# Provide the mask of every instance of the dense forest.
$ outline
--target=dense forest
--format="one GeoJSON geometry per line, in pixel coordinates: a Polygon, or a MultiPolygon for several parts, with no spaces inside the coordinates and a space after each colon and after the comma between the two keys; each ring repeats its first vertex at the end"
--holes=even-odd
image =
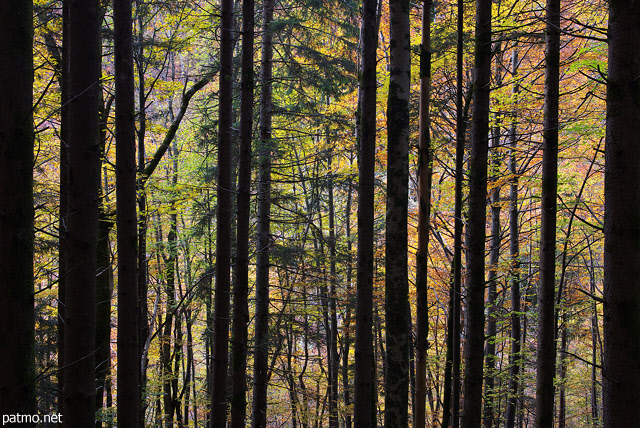
{"type": "Polygon", "coordinates": [[[219,0],[1,0],[0,7],[0,408],[4,423],[39,427],[31,415],[59,414],[65,427],[207,427],[216,428],[521,427],[640,427],[640,13],[640,2],[616,0],[423,0],[219,0]]]}

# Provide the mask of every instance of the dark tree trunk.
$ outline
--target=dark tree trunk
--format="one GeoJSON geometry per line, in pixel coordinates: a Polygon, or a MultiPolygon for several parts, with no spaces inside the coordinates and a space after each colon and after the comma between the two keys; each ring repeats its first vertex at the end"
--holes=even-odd
{"type": "Polygon", "coordinates": [[[58,281],[58,336],[57,340],[58,350],[58,412],[64,415],[64,401],[63,397],[64,385],[63,369],[64,365],[64,316],[66,281],[66,247],[68,200],[68,125],[69,121],[68,110],[69,39],[69,1],[62,1],[62,23],[63,29],[61,59],[60,96],[61,105],[60,118],[60,156],[59,179],[59,232],[58,255],[59,262],[58,281]]]}
{"type": "MultiPolygon", "coordinates": [[[[96,301],[96,412],[103,408],[106,402],[107,378],[111,375],[111,307],[113,272],[109,235],[114,225],[114,219],[104,212],[104,204],[102,200],[99,209],[97,258],[96,301]]],[[[102,421],[96,421],[96,428],[102,427],[102,421]]]]}
{"type": "MultiPolygon", "coordinates": [[[[353,183],[352,178],[349,178],[347,185],[347,198],[345,210],[345,235],[347,243],[346,289],[347,297],[345,316],[343,327],[342,354],[342,378],[344,405],[347,409],[351,404],[351,394],[349,376],[349,367],[351,339],[352,305],[353,305],[352,292],[352,261],[352,252],[353,248],[351,238],[351,214],[353,183]]],[[[347,411],[344,415],[345,427],[352,428],[352,413],[347,411]]],[[[353,165],[353,155],[350,159],[350,165],[353,165]]]]}
{"type": "MultiPolygon", "coordinates": [[[[494,187],[490,198],[491,204],[491,232],[490,257],[488,277],[487,318],[485,354],[485,368],[486,372],[484,393],[483,427],[488,428],[494,427],[497,404],[495,391],[496,373],[496,346],[498,307],[497,298],[498,267],[501,243],[500,204],[500,186],[497,182],[494,187]]],[[[499,152],[492,156],[492,180],[497,181],[497,175],[500,167],[499,152]]],[[[493,129],[493,149],[497,149],[499,145],[500,133],[499,123],[493,129]]],[[[497,87],[501,85],[501,77],[497,77],[497,87]]],[[[500,72],[498,68],[498,76],[500,72]]]]}
{"type": "Polygon", "coordinates": [[[415,383],[414,428],[424,428],[426,424],[426,411],[427,381],[426,377],[428,337],[429,331],[428,292],[427,284],[428,264],[431,192],[432,176],[432,157],[430,139],[430,128],[429,103],[431,70],[430,33],[431,9],[431,0],[425,0],[422,7],[422,16],[420,64],[420,110],[418,172],[419,194],[418,233],[418,248],[416,254],[416,282],[417,304],[416,320],[417,326],[415,345],[415,383]]]}
{"type": "Polygon", "coordinates": [[[640,4],[636,2],[609,1],[609,44],[605,170],[605,211],[604,228],[605,238],[604,261],[604,340],[603,363],[603,421],[605,427],[627,427],[640,426],[640,366],[637,361],[640,350],[640,248],[637,244],[640,240],[640,169],[637,162],[640,157],[640,146],[637,139],[640,134],[640,114],[638,77],[640,69],[640,4]]]}
{"type": "Polygon", "coordinates": [[[67,235],[67,272],[65,316],[64,424],[71,427],[92,427],[95,422],[95,384],[96,258],[100,169],[100,143],[99,126],[101,59],[100,32],[102,15],[97,1],[84,1],[72,0],[70,5],[69,24],[69,188],[67,235]]]}
{"type": "Polygon", "coordinates": [[[543,132],[542,203],[540,250],[540,260],[539,264],[540,276],[538,291],[538,337],[536,370],[536,427],[541,428],[551,428],[554,423],[554,383],[556,351],[555,340],[555,285],[556,229],[558,132],[558,123],[560,36],[560,0],[548,0],[546,14],[545,93],[543,132]]]}
{"type": "Polygon", "coordinates": [[[118,426],[134,428],[138,427],[140,418],[139,391],[139,327],[137,246],[138,232],[136,181],[136,147],[132,18],[132,0],[114,0],[114,34],[116,113],[115,121],[116,129],[116,178],[117,218],[118,276],[118,337],[117,350],[118,426]]]}
{"type": "Polygon", "coordinates": [[[386,356],[385,387],[385,427],[408,427],[409,364],[409,320],[407,250],[408,167],[409,123],[410,61],[410,33],[409,18],[410,4],[408,0],[391,0],[389,4],[390,16],[390,78],[387,109],[388,152],[387,161],[387,208],[386,212],[385,285],[386,356]]]}
{"type": "Polygon", "coordinates": [[[266,428],[267,422],[268,357],[269,353],[269,287],[270,249],[271,171],[272,141],[271,121],[272,101],[272,34],[269,27],[273,17],[274,0],[265,0],[263,8],[263,20],[260,109],[260,149],[258,155],[259,168],[258,177],[258,206],[256,287],[255,340],[253,379],[252,428],[266,428]]]}
{"type": "Polygon", "coordinates": [[[376,135],[376,56],[378,33],[376,14],[377,0],[363,0],[362,23],[360,36],[362,49],[358,115],[358,171],[359,175],[358,194],[358,246],[356,284],[356,317],[354,395],[354,428],[368,428],[374,425],[374,410],[372,397],[375,392],[374,385],[375,378],[372,372],[373,361],[373,339],[372,335],[373,319],[374,238],[374,184],[376,135]]]}
{"type": "Polygon", "coordinates": [[[460,362],[461,358],[460,345],[462,275],[462,238],[463,232],[462,209],[463,198],[462,193],[466,124],[463,114],[463,72],[464,4],[463,0],[457,0],[457,36],[456,59],[456,158],[455,181],[454,232],[454,250],[448,319],[447,320],[447,356],[445,370],[442,427],[459,428],[460,382],[460,362]]]}
{"type": "Polygon", "coordinates": [[[467,261],[467,275],[468,279],[467,296],[464,391],[463,414],[462,426],[468,428],[480,427],[482,414],[483,356],[484,335],[485,253],[488,141],[489,135],[489,107],[491,64],[491,10],[492,2],[488,0],[476,0],[476,31],[474,72],[475,78],[473,86],[474,98],[473,124],[471,134],[471,151],[469,163],[469,207],[467,237],[468,256],[467,261]]]}
{"type": "MultiPolygon", "coordinates": [[[[514,113],[509,133],[509,172],[511,176],[510,192],[509,225],[510,252],[511,312],[511,350],[509,358],[509,389],[505,419],[505,428],[514,428],[518,398],[520,369],[521,335],[520,309],[519,242],[518,197],[518,175],[515,152],[517,142],[516,125],[517,117],[514,113]]],[[[515,79],[517,75],[518,61],[517,50],[514,49],[512,56],[512,73],[515,79]]],[[[516,82],[513,88],[513,93],[516,97],[519,90],[516,82]]]]}
{"type": "MultiPolygon", "coordinates": [[[[0,61],[4,64],[0,68],[0,208],[0,293],[2,300],[0,308],[0,411],[2,415],[36,413],[35,381],[35,331],[33,258],[34,250],[34,219],[33,198],[34,136],[32,111],[33,103],[33,7],[32,1],[8,0],[0,4],[0,61]]],[[[92,401],[88,409],[93,410],[94,406],[92,401]]]]}
{"type": "Polygon", "coordinates": [[[253,67],[254,23],[254,14],[255,6],[253,0],[244,0],[242,4],[243,19],[242,24],[242,60],[241,93],[240,141],[237,202],[237,245],[235,267],[232,356],[231,370],[232,376],[231,411],[231,428],[244,428],[246,419],[247,395],[247,325],[249,321],[248,295],[249,285],[249,233],[251,169],[251,144],[253,125],[253,109],[254,71],[253,67]]]}
{"type": "Polygon", "coordinates": [[[563,316],[563,319],[561,329],[560,349],[559,376],[559,385],[560,393],[559,391],[558,416],[558,428],[566,428],[566,413],[567,409],[566,404],[566,390],[565,385],[567,373],[567,361],[566,357],[567,345],[567,335],[566,316],[563,316]]]}
{"type": "Polygon", "coordinates": [[[337,301],[337,295],[336,244],[335,221],[334,193],[333,172],[331,167],[333,154],[330,151],[328,160],[329,174],[328,188],[329,222],[329,234],[330,272],[329,309],[330,324],[329,351],[330,351],[328,364],[330,376],[329,383],[329,428],[339,428],[338,402],[339,392],[339,377],[338,332],[337,301]]]}
{"type": "Polygon", "coordinates": [[[232,141],[233,67],[233,0],[221,0],[220,43],[219,110],[217,203],[217,231],[216,284],[214,300],[214,353],[212,363],[213,390],[211,400],[211,428],[225,428],[227,419],[227,382],[230,305],[230,281],[231,239],[232,229],[231,225],[232,203],[231,157],[232,141]]]}
{"type": "MultiPolygon", "coordinates": [[[[143,175],[146,164],[145,142],[146,126],[146,103],[147,97],[145,84],[144,43],[137,43],[136,60],[138,79],[138,132],[137,136],[138,152],[138,171],[139,175],[137,187],[138,191],[138,272],[137,276],[138,294],[138,315],[139,319],[138,324],[139,331],[138,336],[139,343],[138,360],[139,369],[138,378],[140,395],[139,399],[140,407],[140,428],[144,428],[144,420],[147,407],[145,393],[147,381],[146,373],[148,349],[146,349],[146,343],[149,336],[149,320],[147,299],[148,283],[147,234],[147,206],[143,175]]],[[[136,9],[138,9],[137,30],[137,41],[143,40],[144,34],[143,16],[141,12],[142,6],[142,0],[136,0],[136,9]]]]}

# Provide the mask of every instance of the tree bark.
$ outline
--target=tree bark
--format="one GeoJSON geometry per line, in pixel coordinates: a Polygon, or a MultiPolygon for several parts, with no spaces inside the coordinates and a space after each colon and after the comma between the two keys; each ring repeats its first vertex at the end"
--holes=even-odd
{"type": "MultiPolygon", "coordinates": [[[[518,400],[521,350],[520,292],[519,257],[519,230],[518,207],[518,175],[515,152],[517,143],[516,125],[517,117],[515,112],[509,132],[509,170],[511,177],[510,183],[509,232],[510,246],[511,308],[511,349],[509,359],[509,389],[505,419],[505,428],[514,428],[518,400]]],[[[514,49],[512,56],[512,74],[515,80],[517,75],[518,61],[517,50],[514,49]]],[[[515,82],[512,92],[516,97],[520,89],[515,82]]]]}
{"type": "Polygon", "coordinates": [[[463,223],[462,218],[464,159],[466,124],[463,114],[463,91],[464,17],[464,0],[458,0],[457,5],[456,89],[456,151],[454,225],[454,254],[453,258],[449,308],[447,334],[447,355],[445,371],[442,427],[459,428],[460,384],[460,365],[461,355],[460,342],[461,312],[463,223]]]}
{"type": "Polygon", "coordinates": [[[558,145],[558,112],[559,90],[560,32],[560,0],[548,0],[546,11],[545,96],[543,130],[542,204],[539,271],[540,275],[538,293],[538,337],[536,371],[536,426],[540,428],[551,428],[554,423],[554,383],[556,351],[555,340],[555,280],[556,246],[557,167],[558,145]]]}
{"type": "Polygon", "coordinates": [[[58,312],[58,371],[57,375],[58,381],[58,412],[64,415],[64,380],[63,369],[65,360],[64,355],[64,316],[66,281],[66,249],[67,229],[68,195],[68,127],[69,120],[68,111],[68,85],[69,63],[69,1],[62,1],[62,23],[63,29],[61,57],[60,96],[61,107],[60,116],[60,153],[59,180],[59,229],[58,256],[59,260],[58,281],[58,296],[57,300],[58,312]]]}
{"type": "Polygon", "coordinates": [[[272,136],[271,126],[272,110],[272,33],[269,28],[273,17],[274,0],[265,0],[263,8],[263,20],[260,110],[260,133],[258,185],[257,263],[256,270],[256,295],[253,382],[252,428],[266,428],[267,422],[268,359],[269,352],[269,295],[270,247],[271,243],[270,232],[271,188],[272,136]]]}
{"type": "Polygon", "coordinates": [[[251,144],[253,125],[253,109],[254,71],[253,67],[254,23],[254,14],[255,6],[253,0],[244,0],[242,4],[242,64],[241,87],[240,140],[237,204],[236,250],[234,296],[232,356],[231,428],[245,428],[247,397],[247,325],[249,321],[248,295],[249,285],[249,235],[251,164],[251,144]]]}
{"type": "Polygon", "coordinates": [[[385,394],[385,427],[408,427],[409,363],[409,326],[407,232],[409,116],[410,78],[410,31],[409,18],[410,4],[408,0],[391,0],[389,4],[390,16],[390,78],[387,109],[387,194],[385,266],[385,316],[386,326],[385,333],[386,349],[385,394]]]}
{"type": "Polygon", "coordinates": [[[462,427],[475,428],[481,425],[482,409],[483,362],[484,329],[485,259],[487,176],[487,170],[489,127],[489,107],[491,64],[491,0],[476,0],[476,31],[474,71],[475,79],[473,86],[474,98],[473,124],[471,134],[471,152],[469,162],[469,208],[467,236],[467,246],[468,250],[467,267],[468,282],[467,291],[467,307],[463,414],[462,427]]]}
{"type": "Polygon", "coordinates": [[[221,0],[220,43],[219,109],[218,155],[217,210],[217,234],[216,281],[214,301],[214,352],[212,364],[213,390],[211,400],[211,428],[225,428],[227,419],[227,384],[229,325],[230,313],[230,274],[231,244],[232,182],[231,177],[232,119],[233,96],[232,92],[233,78],[233,0],[221,0]]]}
{"type": "Polygon", "coordinates": [[[67,273],[65,315],[65,350],[64,393],[65,425],[70,427],[91,426],[95,425],[95,389],[96,255],[98,220],[98,206],[100,171],[100,145],[99,124],[101,61],[100,28],[102,16],[98,2],[72,0],[70,5],[69,82],[69,194],[67,248],[67,273]]]}
{"type": "Polygon", "coordinates": [[[606,427],[640,426],[640,366],[637,359],[640,354],[640,250],[640,224],[637,220],[640,213],[640,169],[637,164],[640,154],[640,146],[637,138],[640,133],[640,107],[637,102],[640,96],[640,89],[637,78],[640,73],[640,4],[635,2],[609,1],[609,44],[605,170],[605,211],[604,228],[605,238],[604,261],[604,329],[603,374],[603,422],[606,427]]]}
{"type": "Polygon", "coordinates": [[[415,345],[415,365],[416,379],[414,413],[414,428],[424,428],[426,424],[426,407],[427,381],[426,377],[429,324],[427,279],[428,273],[428,264],[432,174],[432,152],[431,154],[429,105],[431,72],[430,30],[431,12],[431,0],[425,0],[422,7],[422,17],[420,63],[420,102],[418,172],[419,193],[418,214],[418,248],[416,254],[416,286],[417,304],[416,317],[417,327],[415,345]]]}
{"type": "MultiPolygon", "coordinates": [[[[494,427],[496,410],[498,406],[495,390],[496,374],[496,350],[498,306],[497,297],[498,267],[501,243],[500,204],[500,185],[496,183],[490,198],[491,206],[491,231],[490,256],[488,276],[487,317],[485,353],[485,368],[486,372],[484,393],[483,427],[488,428],[494,427]]],[[[492,157],[491,165],[494,184],[498,179],[497,174],[500,167],[499,153],[495,153],[492,157]]],[[[500,136],[499,122],[493,129],[493,140],[492,149],[498,149],[500,136]]],[[[498,69],[497,87],[501,86],[501,80],[499,76],[500,70],[498,69]]]]}
{"type": "Polygon", "coordinates": [[[139,306],[137,248],[138,230],[136,180],[136,152],[133,50],[132,17],[132,0],[114,0],[114,35],[116,112],[115,122],[116,128],[116,172],[118,275],[118,336],[117,351],[118,425],[124,427],[137,428],[140,422],[139,387],[139,306]]]}
{"type": "MultiPolygon", "coordinates": [[[[33,170],[34,165],[33,94],[33,5],[31,1],[9,0],[0,4],[0,60],[3,65],[0,69],[0,281],[0,293],[2,300],[0,307],[0,408],[0,414],[36,414],[35,379],[35,329],[33,256],[34,247],[33,170]]],[[[90,410],[94,407],[91,401],[90,410]]]]}
{"type": "Polygon", "coordinates": [[[354,394],[354,428],[368,428],[374,425],[374,410],[372,397],[374,393],[373,358],[373,288],[374,266],[374,185],[376,134],[376,57],[378,34],[376,14],[377,4],[376,0],[364,0],[360,36],[362,48],[358,114],[358,172],[359,176],[358,189],[358,243],[356,285],[356,316],[354,394]]]}

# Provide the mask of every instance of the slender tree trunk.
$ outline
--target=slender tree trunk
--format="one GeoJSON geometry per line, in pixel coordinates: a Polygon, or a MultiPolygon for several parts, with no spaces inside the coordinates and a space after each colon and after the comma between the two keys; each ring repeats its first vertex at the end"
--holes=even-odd
{"type": "Polygon", "coordinates": [[[214,301],[214,345],[212,367],[213,385],[211,415],[211,428],[225,428],[227,419],[227,389],[228,349],[230,309],[230,283],[231,237],[232,185],[231,151],[232,147],[232,110],[233,98],[232,94],[233,76],[233,0],[222,0],[220,30],[221,38],[220,42],[219,113],[217,205],[217,239],[216,282],[214,301]]]}
{"type": "Polygon", "coordinates": [[[409,318],[407,256],[408,162],[409,129],[410,55],[410,33],[409,18],[410,4],[408,0],[391,0],[389,4],[390,14],[390,78],[387,109],[387,129],[388,133],[387,158],[387,194],[385,266],[385,338],[387,350],[387,364],[385,374],[385,427],[408,427],[409,362],[409,318]]]}
{"type": "MultiPolygon", "coordinates": [[[[113,274],[109,235],[114,225],[114,219],[104,212],[104,204],[101,200],[99,210],[96,289],[96,383],[96,412],[103,408],[105,403],[107,378],[111,375],[111,306],[113,274]]],[[[102,421],[96,421],[96,428],[102,427],[102,421]]]]}
{"type": "Polygon", "coordinates": [[[249,233],[251,169],[251,144],[253,125],[253,107],[254,73],[253,66],[254,24],[254,12],[255,8],[253,0],[244,0],[242,4],[243,17],[242,26],[242,58],[240,140],[237,206],[237,244],[235,267],[232,355],[231,371],[232,375],[231,416],[231,428],[245,428],[247,397],[247,325],[249,321],[248,295],[249,285],[249,233]]]}
{"type": "Polygon", "coordinates": [[[461,359],[460,350],[461,303],[462,283],[462,236],[463,232],[462,209],[463,198],[462,192],[466,124],[463,115],[463,91],[464,17],[464,0],[457,0],[457,37],[456,60],[456,158],[455,181],[454,234],[454,244],[453,271],[450,294],[447,337],[447,357],[445,369],[445,379],[442,427],[459,428],[460,384],[460,363],[461,359]]]}
{"type": "MultiPolygon", "coordinates": [[[[0,308],[0,411],[2,415],[36,413],[35,381],[35,328],[33,259],[34,249],[34,219],[33,198],[34,136],[32,111],[33,101],[33,6],[31,1],[10,0],[0,3],[0,60],[3,65],[0,69],[0,276],[0,293],[2,300],[0,308]]],[[[93,410],[94,406],[92,401],[88,410],[93,410]]]]}
{"type": "MultiPolygon", "coordinates": [[[[485,354],[485,368],[486,372],[484,392],[483,426],[487,428],[493,427],[495,422],[494,418],[498,405],[495,392],[496,372],[496,360],[497,318],[498,314],[497,301],[497,294],[498,266],[501,242],[500,205],[500,185],[496,184],[492,191],[490,199],[491,203],[491,232],[490,255],[488,278],[487,317],[485,354]]],[[[500,167],[499,155],[497,152],[492,158],[491,164],[494,183],[498,179],[497,175],[500,167]]],[[[500,129],[498,124],[493,129],[493,149],[499,147],[500,129]]]]}
{"type": "Polygon", "coordinates": [[[139,385],[139,327],[137,246],[138,232],[136,181],[136,148],[132,18],[132,0],[114,0],[114,33],[116,104],[116,181],[117,213],[118,275],[118,370],[117,374],[118,400],[118,426],[136,428],[140,424],[139,385]]]}
{"type": "Polygon", "coordinates": [[[58,397],[58,412],[64,415],[64,381],[63,368],[65,363],[64,352],[64,316],[66,281],[66,251],[67,229],[68,199],[68,127],[69,123],[68,106],[69,45],[69,1],[62,1],[62,22],[63,30],[61,59],[60,96],[61,107],[60,116],[60,156],[59,179],[59,232],[58,255],[59,262],[58,285],[58,318],[57,322],[58,332],[58,371],[57,375],[58,397]]]}
{"type": "MultiPolygon", "coordinates": [[[[598,384],[600,383],[598,377],[600,371],[598,365],[599,332],[598,311],[597,301],[593,300],[592,305],[591,330],[592,345],[591,388],[590,393],[591,397],[591,415],[592,421],[591,426],[595,428],[600,427],[600,418],[598,392],[598,384]]],[[[589,244],[589,261],[590,293],[595,296],[596,290],[595,270],[592,247],[589,244]]]]}
{"type": "Polygon", "coordinates": [[[476,31],[474,71],[475,77],[473,86],[474,98],[473,124],[471,134],[471,151],[469,163],[469,208],[467,236],[468,257],[467,262],[467,304],[463,415],[462,426],[466,428],[476,428],[480,426],[482,414],[483,359],[484,329],[485,259],[487,176],[491,63],[491,10],[492,2],[488,0],[476,0],[476,31]]]}
{"type": "Polygon", "coordinates": [[[263,22],[260,109],[260,141],[258,157],[259,168],[258,177],[258,206],[256,280],[255,339],[253,377],[252,428],[266,428],[267,422],[268,358],[269,352],[269,289],[270,247],[271,243],[270,230],[271,188],[272,136],[271,123],[272,111],[272,34],[269,27],[273,17],[274,0],[265,0],[263,7],[263,22]]]}
{"type": "MultiPolygon", "coordinates": [[[[516,128],[517,118],[514,113],[509,134],[510,145],[509,150],[509,172],[511,176],[510,191],[509,230],[511,267],[510,271],[511,291],[511,348],[509,360],[509,389],[505,419],[505,428],[514,428],[519,388],[521,340],[520,304],[519,245],[518,196],[518,174],[515,155],[517,140],[516,128]]],[[[515,80],[517,76],[518,60],[517,50],[514,49],[512,56],[512,74],[515,80]]],[[[517,82],[513,87],[513,93],[516,98],[519,91],[517,82]]]]}
{"type": "Polygon", "coordinates": [[[545,94],[543,144],[542,199],[542,206],[539,268],[540,272],[540,284],[538,288],[538,339],[536,369],[536,427],[541,428],[551,428],[554,423],[554,383],[556,351],[555,340],[555,286],[557,175],[558,135],[559,66],[560,32],[560,0],[548,0],[546,13],[545,94]]]}
{"type": "Polygon", "coordinates": [[[338,404],[339,392],[339,376],[338,333],[337,302],[337,295],[336,244],[335,221],[334,194],[333,172],[331,167],[333,154],[330,151],[328,160],[329,174],[328,190],[329,220],[329,234],[330,272],[329,307],[330,325],[330,346],[329,372],[331,375],[330,382],[329,413],[329,428],[339,428],[338,404]]]}
{"type": "Polygon", "coordinates": [[[376,66],[377,60],[376,56],[378,33],[376,14],[377,0],[364,0],[360,37],[362,49],[358,115],[358,171],[359,175],[358,194],[358,246],[356,284],[355,376],[354,381],[354,428],[368,428],[374,425],[373,417],[375,410],[373,406],[374,383],[375,379],[372,372],[373,361],[373,289],[374,267],[374,185],[376,134],[376,66]]]}
{"type": "MultiPolygon", "coordinates": [[[[345,210],[345,235],[347,243],[346,290],[347,298],[345,316],[343,325],[342,358],[342,380],[343,388],[344,406],[348,409],[351,404],[351,398],[349,376],[349,359],[351,339],[352,303],[353,305],[352,294],[352,250],[353,252],[351,237],[351,213],[353,182],[351,177],[347,184],[347,198],[345,210]]],[[[345,427],[352,428],[352,414],[348,410],[344,415],[345,427]]],[[[350,165],[353,165],[353,156],[350,159],[350,165]]]]}
{"type": "Polygon", "coordinates": [[[567,342],[567,333],[566,318],[563,314],[563,320],[561,328],[560,352],[559,373],[559,385],[560,393],[559,391],[558,416],[558,428],[566,428],[566,390],[565,386],[567,371],[567,362],[566,358],[567,342]]]}
{"type": "Polygon", "coordinates": [[[429,106],[431,71],[430,31],[431,11],[431,0],[425,0],[422,7],[422,17],[420,63],[420,113],[419,136],[418,172],[419,194],[418,231],[418,248],[416,254],[416,281],[417,309],[416,318],[417,328],[415,344],[415,361],[416,379],[414,413],[414,428],[424,428],[426,424],[426,407],[427,385],[426,373],[429,326],[428,299],[428,290],[427,286],[431,195],[432,169],[432,159],[430,139],[430,119],[429,106]]]}
{"type": "Polygon", "coordinates": [[[609,1],[609,40],[605,166],[605,177],[604,319],[603,384],[603,421],[605,427],[625,427],[640,426],[640,366],[637,359],[640,354],[640,271],[640,245],[640,224],[637,220],[640,212],[640,169],[637,163],[640,156],[640,146],[637,139],[640,134],[640,115],[638,79],[640,72],[640,6],[638,2],[609,1]]]}

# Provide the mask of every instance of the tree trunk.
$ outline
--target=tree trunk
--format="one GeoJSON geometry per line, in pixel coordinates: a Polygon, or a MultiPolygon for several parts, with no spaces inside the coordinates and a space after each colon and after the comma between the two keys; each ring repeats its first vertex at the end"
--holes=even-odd
{"type": "MultiPolygon", "coordinates": [[[[510,145],[509,150],[509,172],[511,176],[510,193],[509,226],[510,252],[511,266],[510,270],[511,292],[511,348],[509,360],[509,389],[505,419],[505,428],[514,428],[518,400],[521,350],[520,294],[519,257],[519,230],[518,207],[518,174],[515,154],[517,141],[516,126],[517,117],[515,112],[509,132],[510,145]]],[[[517,50],[514,49],[512,56],[512,73],[515,79],[517,75],[518,61],[517,50]]],[[[519,91],[517,82],[513,88],[513,93],[516,98],[519,91]]]]}
{"type": "Polygon", "coordinates": [[[144,182],[142,174],[146,165],[145,141],[146,127],[146,106],[147,94],[145,86],[144,43],[140,43],[144,37],[144,30],[143,17],[141,11],[143,9],[142,0],[136,0],[137,20],[137,41],[136,60],[138,79],[138,131],[137,135],[138,153],[138,179],[137,183],[138,197],[138,269],[137,274],[138,296],[138,339],[139,343],[138,364],[139,403],[140,407],[139,416],[139,428],[145,428],[144,422],[147,405],[146,400],[146,392],[147,376],[146,372],[148,361],[145,347],[149,334],[149,319],[147,299],[148,289],[147,226],[147,206],[144,182]]]}
{"type": "Polygon", "coordinates": [[[376,134],[376,74],[378,29],[376,16],[377,0],[363,0],[362,23],[360,35],[362,49],[357,131],[359,148],[358,171],[359,175],[358,190],[358,246],[356,284],[356,322],[355,345],[354,402],[354,428],[368,428],[374,425],[374,410],[372,397],[374,393],[373,358],[373,289],[374,267],[374,185],[376,134]]]}
{"type": "MultiPolygon", "coordinates": [[[[36,413],[35,381],[35,328],[33,259],[34,255],[34,218],[33,197],[34,137],[32,107],[33,103],[33,7],[32,1],[9,0],[0,4],[0,60],[3,65],[0,69],[0,208],[0,282],[0,293],[2,300],[0,308],[0,411],[2,415],[36,413]]],[[[94,406],[92,401],[88,410],[93,410],[94,406]]]]}
{"type": "Polygon", "coordinates": [[[492,2],[488,0],[476,0],[476,31],[474,72],[475,80],[473,85],[474,99],[473,124],[471,134],[471,152],[469,162],[469,207],[467,237],[468,256],[467,261],[467,275],[468,279],[467,296],[464,391],[463,414],[462,426],[468,428],[480,427],[482,414],[483,359],[484,329],[485,259],[487,176],[491,63],[491,10],[492,2]]]}
{"type": "Polygon", "coordinates": [[[640,366],[637,361],[640,350],[640,256],[640,224],[637,220],[640,213],[640,169],[637,164],[640,154],[638,139],[640,132],[640,115],[638,79],[640,68],[640,4],[635,2],[610,1],[609,6],[609,44],[606,143],[605,158],[605,177],[604,319],[603,384],[603,421],[605,427],[625,427],[640,426],[640,366]]]}
{"type": "Polygon", "coordinates": [[[95,425],[95,386],[96,258],[100,169],[100,149],[99,122],[101,63],[101,50],[100,41],[101,15],[98,2],[75,1],[70,3],[69,87],[69,191],[67,249],[67,273],[65,315],[65,353],[64,392],[65,426],[91,426],[95,425]]]}
{"type": "MultiPolygon", "coordinates": [[[[113,273],[109,235],[114,225],[114,219],[104,212],[104,207],[102,201],[99,210],[96,288],[96,383],[96,412],[103,408],[106,400],[107,379],[111,373],[111,301],[112,295],[113,273]]],[[[96,428],[102,427],[101,421],[96,421],[96,428]]]]}
{"type": "MultiPolygon", "coordinates": [[[[496,375],[496,350],[498,306],[496,302],[497,296],[498,267],[501,241],[500,206],[500,185],[496,183],[490,198],[491,204],[491,232],[490,255],[488,278],[487,317],[485,354],[485,365],[486,375],[484,389],[483,427],[488,428],[493,427],[495,422],[494,417],[498,406],[495,389],[496,375]]],[[[500,166],[499,154],[492,155],[492,172],[494,183],[498,180],[497,176],[500,166]]],[[[493,129],[493,148],[498,149],[500,136],[499,122],[493,129]]],[[[498,69],[497,87],[501,86],[501,80],[499,76],[500,70],[498,69]]]]}
{"type": "Polygon", "coordinates": [[[447,357],[445,371],[442,427],[459,428],[460,382],[460,359],[461,296],[462,290],[462,247],[463,223],[462,219],[463,187],[463,176],[466,124],[465,117],[463,117],[463,96],[464,12],[464,0],[457,0],[457,36],[456,59],[456,158],[455,181],[454,230],[454,254],[453,258],[451,287],[449,295],[449,312],[447,322],[447,357]]]}
{"type": "Polygon", "coordinates": [[[258,177],[258,221],[257,228],[256,295],[253,381],[252,428],[266,428],[267,422],[268,357],[269,353],[269,289],[270,247],[271,243],[270,230],[271,193],[272,132],[271,130],[272,106],[272,34],[269,27],[273,17],[273,0],[266,0],[263,7],[263,20],[260,109],[260,143],[258,157],[259,168],[258,177]]]}
{"type": "Polygon", "coordinates": [[[69,41],[69,1],[62,1],[62,18],[63,34],[62,39],[60,89],[61,95],[60,100],[61,104],[60,117],[60,153],[59,180],[59,230],[58,257],[59,261],[58,282],[58,296],[57,300],[58,312],[57,326],[58,330],[58,371],[57,375],[58,399],[58,412],[64,415],[64,380],[63,369],[65,360],[64,355],[64,316],[66,281],[66,251],[68,200],[68,128],[69,121],[68,108],[69,41]]]}
{"type": "Polygon", "coordinates": [[[235,267],[232,357],[231,428],[245,428],[247,400],[247,325],[249,321],[248,295],[249,285],[249,235],[251,164],[251,143],[253,127],[253,108],[254,72],[253,68],[254,22],[254,0],[244,0],[242,4],[243,17],[242,26],[242,58],[240,140],[238,182],[237,205],[237,244],[235,267]]]}
{"type": "Polygon", "coordinates": [[[385,378],[385,427],[408,427],[409,362],[409,320],[407,250],[408,168],[410,75],[410,31],[409,18],[410,4],[408,0],[391,0],[389,4],[390,14],[390,78],[387,109],[387,129],[388,133],[387,154],[387,193],[385,267],[385,319],[386,323],[385,336],[387,351],[385,378]]]}
{"type": "Polygon", "coordinates": [[[555,340],[555,283],[557,175],[558,135],[559,64],[560,34],[560,0],[548,0],[546,16],[545,95],[543,134],[542,206],[539,268],[540,272],[540,281],[538,289],[538,337],[536,371],[536,427],[541,428],[551,428],[554,423],[554,383],[556,351],[555,340]]]}
{"type": "Polygon", "coordinates": [[[422,7],[422,17],[420,63],[420,108],[418,171],[419,194],[418,213],[418,248],[416,254],[416,296],[417,302],[416,319],[417,327],[415,345],[415,383],[414,428],[424,428],[426,424],[426,411],[427,381],[426,377],[429,325],[427,277],[428,273],[428,265],[432,169],[432,157],[430,139],[430,125],[429,106],[431,71],[430,31],[431,11],[431,0],[425,0],[422,7]]]}
{"type": "Polygon", "coordinates": [[[117,216],[118,278],[118,342],[117,351],[118,425],[124,427],[137,428],[140,422],[139,387],[139,327],[137,246],[138,230],[136,180],[136,147],[132,18],[132,0],[114,0],[114,35],[116,102],[116,182],[117,216]]]}
{"type": "Polygon", "coordinates": [[[337,285],[336,256],[336,244],[335,221],[333,172],[331,167],[333,154],[330,151],[328,160],[329,174],[328,190],[329,220],[329,234],[330,272],[329,307],[330,325],[329,350],[330,348],[329,368],[328,372],[330,373],[329,386],[330,391],[329,402],[329,428],[339,428],[338,406],[339,388],[339,378],[338,374],[339,368],[338,341],[337,293],[336,292],[337,285]]]}
{"type": "Polygon", "coordinates": [[[221,7],[220,36],[220,52],[219,101],[218,163],[217,202],[217,231],[216,284],[214,300],[214,353],[212,363],[213,390],[211,400],[211,428],[225,428],[227,419],[227,382],[230,305],[230,294],[231,224],[232,202],[231,158],[232,141],[233,67],[233,0],[222,0],[221,7]]]}
{"type": "MultiPolygon", "coordinates": [[[[353,250],[351,238],[351,213],[353,182],[351,176],[347,183],[347,198],[345,210],[345,235],[347,243],[346,270],[346,292],[347,298],[345,316],[343,327],[342,354],[342,377],[344,406],[348,409],[351,404],[351,395],[349,377],[349,359],[351,339],[352,305],[353,305],[352,294],[352,252],[353,250]]],[[[344,415],[345,428],[352,428],[352,413],[347,410],[344,415]]],[[[350,156],[350,165],[353,165],[353,155],[350,156]]]]}

